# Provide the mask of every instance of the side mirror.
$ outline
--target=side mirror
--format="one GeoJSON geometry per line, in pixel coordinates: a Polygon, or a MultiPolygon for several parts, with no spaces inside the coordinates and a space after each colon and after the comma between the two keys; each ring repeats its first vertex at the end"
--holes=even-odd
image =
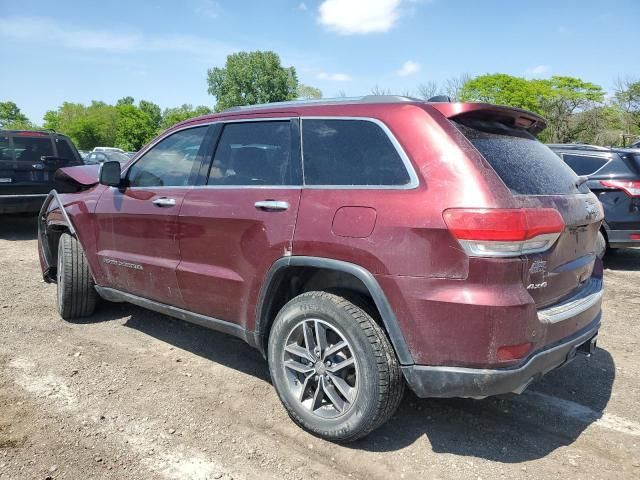
{"type": "Polygon", "coordinates": [[[105,185],[115,187],[120,187],[121,183],[121,166],[119,162],[115,161],[106,161],[101,164],[99,176],[99,183],[105,185]]]}

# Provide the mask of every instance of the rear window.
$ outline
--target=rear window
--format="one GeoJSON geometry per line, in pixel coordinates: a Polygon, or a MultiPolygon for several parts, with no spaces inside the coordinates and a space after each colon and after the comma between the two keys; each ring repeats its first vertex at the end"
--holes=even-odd
{"type": "Polygon", "coordinates": [[[576,175],[555,153],[529,133],[521,129],[511,127],[495,121],[471,119],[453,122],[456,126],[483,156],[510,190],[517,195],[549,195],[587,193],[589,189],[583,184],[580,188],[576,187],[576,175]]]}
{"type": "Polygon", "coordinates": [[[14,135],[13,139],[16,161],[35,162],[39,162],[43,156],[54,156],[52,140],[48,137],[37,137],[15,136],[14,135]]]}

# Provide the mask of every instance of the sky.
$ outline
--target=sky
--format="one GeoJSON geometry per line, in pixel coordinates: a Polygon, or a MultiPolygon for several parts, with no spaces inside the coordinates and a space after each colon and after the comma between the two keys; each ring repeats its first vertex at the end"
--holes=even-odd
{"type": "Polygon", "coordinates": [[[164,108],[186,104],[214,106],[215,98],[207,94],[207,69],[223,66],[227,55],[237,51],[272,50],[279,54],[284,66],[295,66],[300,82],[320,88],[324,97],[368,95],[375,86],[396,92],[413,91],[423,82],[441,82],[464,73],[475,75],[500,72],[534,79],[566,74],[599,84],[611,92],[617,77],[640,78],[638,26],[640,22],[640,0],[545,0],[529,1],[485,0],[190,0],[141,1],[131,0],[72,1],[0,0],[0,101],[14,101],[33,122],[40,124],[45,111],[57,108],[64,101],[87,103],[94,99],[112,103],[125,96],[153,101],[164,108]]]}

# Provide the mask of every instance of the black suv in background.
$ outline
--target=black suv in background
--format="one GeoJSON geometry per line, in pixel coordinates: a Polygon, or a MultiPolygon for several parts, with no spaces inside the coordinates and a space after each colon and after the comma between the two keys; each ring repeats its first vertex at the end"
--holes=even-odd
{"type": "Polygon", "coordinates": [[[63,135],[48,131],[28,131],[0,130],[0,214],[11,213],[38,212],[49,191],[54,188],[54,174],[58,168],[84,164],[76,148],[70,139],[63,135]]]}
{"type": "Polygon", "coordinates": [[[601,231],[599,255],[604,255],[606,248],[629,247],[640,247],[640,149],[603,147],[579,144],[550,144],[549,147],[569,166],[579,175],[588,177],[587,185],[598,197],[604,207],[605,217],[601,231]]]}

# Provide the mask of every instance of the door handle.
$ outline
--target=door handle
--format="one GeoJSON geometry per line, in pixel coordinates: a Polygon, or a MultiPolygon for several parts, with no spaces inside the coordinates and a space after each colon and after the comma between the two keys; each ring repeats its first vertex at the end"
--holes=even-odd
{"type": "Polygon", "coordinates": [[[281,211],[289,209],[289,203],[285,201],[267,200],[263,201],[259,201],[255,202],[254,206],[258,209],[265,210],[281,210],[281,211]]]}
{"type": "Polygon", "coordinates": [[[152,201],[153,204],[159,207],[172,207],[176,205],[176,200],[172,198],[171,198],[161,197],[163,198],[158,198],[152,201]]]}

